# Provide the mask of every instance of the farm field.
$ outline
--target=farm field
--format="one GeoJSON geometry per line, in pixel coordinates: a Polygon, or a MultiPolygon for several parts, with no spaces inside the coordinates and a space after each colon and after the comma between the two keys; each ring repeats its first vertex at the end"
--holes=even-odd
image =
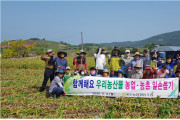
{"type": "MultiPolygon", "coordinates": [[[[107,97],[85,96],[69,96],[61,97],[58,99],[52,97],[45,91],[41,93],[39,90],[43,80],[44,74],[45,63],[38,58],[25,58],[23,59],[1,59],[1,72],[0,70],[1,78],[1,118],[176,118],[180,118],[180,99],[161,99],[158,97],[154,99],[140,98],[126,98],[122,97],[112,98],[107,97]]],[[[95,62],[93,57],[87,57],[88,68],[94,66],[95,62]]],[[[73,69],[76,67],[72,63],[73,57],[67,57],[69,66],[73,69]]],[[[47,90],[48,90],[50,83],[48,80],[47,90]]]]}

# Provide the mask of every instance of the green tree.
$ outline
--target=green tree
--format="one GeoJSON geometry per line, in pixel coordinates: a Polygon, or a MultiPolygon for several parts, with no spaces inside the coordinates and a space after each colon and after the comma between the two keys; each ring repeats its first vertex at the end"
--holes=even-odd
{"type": "Polygon", "coordinates": [[[24,56],[22,57],[29,55],[29,53],[32,47],[35,47],[33,46],[26,46],[25,44],[26,42],[22,39],[21,39],[17,41],[11,41],[11,43],[8,39],[8,41],[5,40],[2,44],[2,46],[4,46],[2,54],[2,58],[8,58],[15,57],[19,57],[24,56]]]}

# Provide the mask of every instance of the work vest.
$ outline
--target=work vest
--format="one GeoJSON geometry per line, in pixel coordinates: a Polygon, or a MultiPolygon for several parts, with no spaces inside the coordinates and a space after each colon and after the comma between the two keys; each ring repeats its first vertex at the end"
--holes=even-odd
{"type": "Polygon", "coordinates": [[[46,68],[50,69],[54,69],[54,63],[47,60],[45,61],[46,63],[46,68]]]}
{"type": "Polygon", "coordinates": [[[79,56],[75,58],[73,62],[74,65],[76,65],[76,69],[79,69],[79,66],[77,66],[82,64],[83,66],[84,64],[85,70],[87,65],[86,64],[86,58],[85,57],[81,57],[79,56]]]}

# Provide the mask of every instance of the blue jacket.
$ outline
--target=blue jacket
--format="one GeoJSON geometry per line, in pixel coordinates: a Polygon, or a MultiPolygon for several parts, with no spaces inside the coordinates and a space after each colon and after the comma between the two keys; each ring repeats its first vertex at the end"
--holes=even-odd
{"type": "MultiPolygon", "coordinates": [[[[174,61],[173,61],[169,64],[165,63],[167,62],[161,64],[161,66],[157,69],[161,69],[164,64],[168,65],[167,66],[167,70],[170,72],[172,68],[174,71],[174,66],[178,64],[178,60],[174,61]]],[[[170,75],[170,77],[166,75],[165,78],[169,78],[176,77],[175,73],[174,72],[173,70],[171,77],[170,75]]]]}
{"type": "Polygon", "coordinates": [[[56,62],[55,70],[56,68],[57,70],[58,66],[62,66],[61,67],[64,71],[68,65],[67,59],[63,58],[65,59],[63,59],[59,57],[54,57],[56,58],[51,58],[50,61],[52,62],[56,62]]]}

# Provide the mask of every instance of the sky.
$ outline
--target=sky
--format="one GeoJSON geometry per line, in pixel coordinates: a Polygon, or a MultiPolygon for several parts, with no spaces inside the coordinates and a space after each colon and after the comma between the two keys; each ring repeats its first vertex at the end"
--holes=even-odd
{"type": "Polygon", "coordinates": [[[176,1],[172,2],[168,1],[151,1],[147,2],[143,1],[116,1],[112,2],[108,1],[53,1],[52,2],[48,1],[2,1],[1,4],[1,41],[8,40],[16,40],[21,38],[25,40],[31,38],[37,38],[49,40],[54,41],[63,41],[70,44],[75,45],[81,44],[81,32],[83,32],[83,37],[84,43],[107,43],[112,42],[133,41],[142,40],[152,36],[164,33],[169,32],[180,30],[180,1],[176,1]]]}

